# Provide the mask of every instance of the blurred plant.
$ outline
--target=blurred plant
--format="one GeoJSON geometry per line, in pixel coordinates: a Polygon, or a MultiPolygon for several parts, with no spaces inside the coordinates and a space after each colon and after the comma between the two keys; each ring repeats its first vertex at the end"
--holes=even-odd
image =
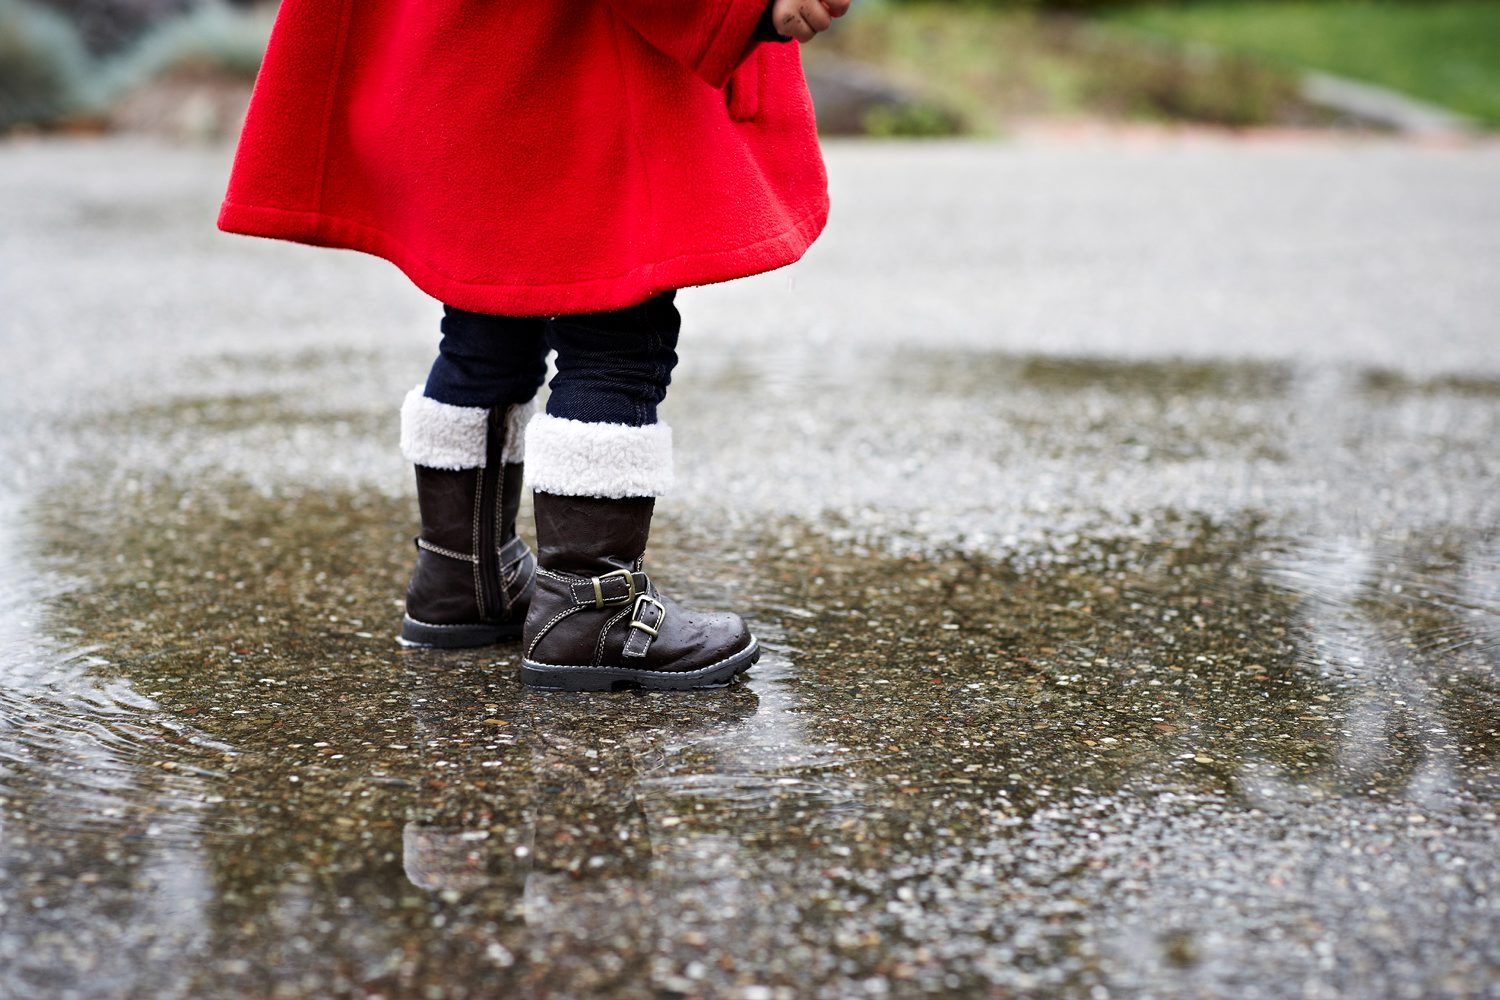
{"type": "MultiPolygon", "coordinates": [[[[1111,119],[1199,122],[1235,126],[1262,124],[1319,124],[1325,118],[1299,97],[1297,73],[1203,47],[1170,42],[1107,20],[1036,11],[1032,3],[870,2],[807,50],[809,65],[834,55],[877,69],[954,112],[977,132],[1002,133],[1013,120],[1040,117],[1096,116],[1111,119]]],[[[888,122],[875,115],[868,126],[881,134],[917,134],[922,123],[888,122]]]]}
{"type": "Polygon", "coordinates": [[[195,4],[196,0],[30,0],[36,4],[58,12],[75,28],[88,52],[99,59],[122,51],[132,45],[147,30],[169,18],[178,16],[195,4]]]}
{"type": "MultiPolygon", "coordinates": [[[[51,126],[73,119],[100,116],[123,96],[148,83],[168,77],[209,78],[218,81],[250,81],[257,71],[275,13],[274,5],[243,9],[221,0],[204,0],[184,14],[158,21],[132,43],[108,58],[91,55],[75,20],[31,0],[0,0],[0,132],[24,125],[51,126]]],[[[166,12],[182,10],[180,0],[156,0],[155,9],[166,12]]]]}
{"type": "Polygon", "coordinates": [[[1164,44],[1152,39],[1124,36],[1088,25],[1074,30],[1074,44],[1089,55],[1089,72],[1079,75],[1078,94],[1086,106],[1126,117],[1190,121],[1235,126],[1264,124],[1275,121],[1300,100],[1295,76],[1248,59],[1201,46],[1164,44]]]}
{"type": "Polygon", "coordinates": [[[1196,0],[865,0],[871,6],[889,4],[898,6],[945,5],[1012,11],[1098,13],[1144,6],[1185,6],[1196,0]]]}
{"type": "Polygon", "coordinates": [[[930,103],[873,106],[865,112],[862,123],[865,134],[878,137],[895,137],[916,138],[961,135],[965,130],[963,120],[947,109],[930,103]]]}
{"type": "Polygon", "coordinates": [[[93,63],[74,27],[59,14],[20,0],[0,0],[0,131],[24,124],[52,124],[96,108],[103,94],[93,73],[93,63]]]}
{"type": "Polygon", "coordinates": [[[119,93],[155,79],[179,75],[252,80],[258,70],[275,15],[275,5],[244,9],[231,6],[222,0],[206,0],[183,16],[164,21],[149,31],[133,46],[108,63],[106,74],[109,92],[119,93]]]}

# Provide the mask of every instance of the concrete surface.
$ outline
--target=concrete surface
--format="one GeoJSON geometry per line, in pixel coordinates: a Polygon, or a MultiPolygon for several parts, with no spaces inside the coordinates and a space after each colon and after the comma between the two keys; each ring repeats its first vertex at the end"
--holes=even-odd
{"type": "Polygon", "coordinates": [[[800,266],[683,295],[685,358],[665,411],[679,439],[682,489],[664,504],[651,561],[680,596],[746,610],[769,653],[742,688],[690,697],[560,696],[521,691],[512,648],[439,655],[393,645],[415,516],[396,441],[396,406],[430,360],[438,311],[383,262],[220,235],[211,227],[228,153],[110,140],[0,145],[0,544],[0,880],[0,994],[75,996],[905,995],[1474,996],[1494,992],[1500,967],[1496,790],[1500,629],[1500,149],[1185,139],[1118,144],[829,144],[836,208],[829,232],[800,266]]]}

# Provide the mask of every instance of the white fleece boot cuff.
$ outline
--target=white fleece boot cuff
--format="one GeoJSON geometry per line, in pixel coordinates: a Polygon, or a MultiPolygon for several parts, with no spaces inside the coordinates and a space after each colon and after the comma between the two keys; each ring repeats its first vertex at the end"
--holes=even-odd
{"type": "Polygon", "coordinates": [[[533,489],[552,494],[603,498],[656,497],[669,491],[673,483],[672,434],[670,426],[660,423],[641,427],[610,423],[594,423],[555,417],[542,412],[527,426],[528,478],[533,489]]]}
{"type": "MultiPolygon", "coordinates": [[[[407,460],[422,467],[450,470],[481,468],[486,465],[488,408],[449,405],[426,397],[420,384],[408,393],[401,408],[400,448],[407,460]]],[[[537,409],[533,401],[508,407],[506,414],[506,438],[501,457],[507,463],[523,462],[525,453],[525,427],[537,409]]]]}

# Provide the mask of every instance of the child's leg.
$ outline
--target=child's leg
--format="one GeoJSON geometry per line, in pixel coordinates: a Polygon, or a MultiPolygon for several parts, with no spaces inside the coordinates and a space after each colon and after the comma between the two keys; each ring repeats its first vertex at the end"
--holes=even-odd
{"type": "Polygon", "coordinates": [[[422,525],[416,565],[410,581],[401,637],[407,643],[450,647],[484,645],[519,635],[534,585],[535,558],[514,532],[522,488],[525,423],[534,408],[532,401],[545,376],[546,326],[545,319],[491,316],[445,307],[440,351],[425,385],[411,390],[402,409],[402,451],[415,466],[422,525]]]}
{"type": "Polygon", "coordinates": [[[657,424],[657,406],[664,400],[677,359],[676,349],[681,320],[673,301],[675,294],[670,292],[621,311],[555,318],[549,328],[549,345],[558,352],[547,410],[550,416],[587,422],[622,424],[638,427],[657,424]]]}
{"type": "Polygon", "coordinates": [[[656,407],[665,396],[673,367],[680,319],[669,293],[618,312],[554,318],[548,340],[558,355],[547,413],[530,422],[527,434],[538,536],[537,586],[523,636],[523,682],[579,690],[634,685],[656,688],[688,688],[724,684],[752,664],[759,647],[738,615],[690,613],[660,593],[642,568],[655,498],[672,484],[671,429],[657,421],[656,407]]]}
{"type": "Polygon", "coordinates": [[[488,408],[492,406],[522,404],[531,400],[544,381],[546,368],[546,320],[533,317],[517,318],[486,315],[444,306],[439,353],[430,370],[423,395],[452,406],[488,408]]]}

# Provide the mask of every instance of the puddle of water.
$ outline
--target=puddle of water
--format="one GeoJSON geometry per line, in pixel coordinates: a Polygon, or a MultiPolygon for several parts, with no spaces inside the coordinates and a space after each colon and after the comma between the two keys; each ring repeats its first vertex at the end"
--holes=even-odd
{"type": "Polygon", "coordinates": [[[1481,532],[1500,522],[1500,494],[1493,489],[1499,457],[1500,410],[1468,380],[1455,388],[1449,379],[1415,380],[1377,391],[1369,385],[1373,373],[1354,368],[1286,363],[988,354],[975,351],[869,351],[784,344],[762,352],[735,354],[685,380],[672,416],[700,459],[683,463],[684,500],[740,526],[790,514],[887,548],[908,539],[919,552],[937,544],[1037,561],[1067,560],[1082,539],[1130,535],[1143,545],[1173,537],[1196,515],[1231,523],[1249,514],[1266,517],[1273,532],[1295,538],[1425,539],[1459,525],[1481,532]],[[699,415],[733,407],[736,421],[712,421],[699,415]]]}
{"type": "Polygon", "coordinates": [[[409,504],[372,495],[320,492],[272,499],[235,482],[199,482],[192,490],[144,489],[131,506],[81,523],[66,510],[39,511],[44,564],[84,575],[86,586],[50,598],[36,625],[28,684],[11,686],[0,758],[7,899],[0,917],[0,992],[306,995],[323,993],[723,995],[754,984],[786,992],[1113,990],[1218,991],[1323,981],[1335,989],[1474,981],[1498,959],[1482,886],[1495,874],[1494,539],[1452,538],[1402,551],[1323,549],[1268,532],[1258,520],[1190,522],[1180,542],[1080,539],[1067,563],[1025,569],[970,555],[888,556],[791,524],[770,526],[732,554],[693,524],[666,522],[655,554],[669,586],[700,600],[749,607],[769,652],[749,685],[698,697],[557,695],[520,689],[513,649],[454,654],[399,650],[390,639],[409,555],[409,504]]]}
{"type": "MultiPolygon", "coordinates": [[[[381,429],[367,412],[329,409],[310,400],[299,400],[282,393],[268,391],[250,394],[178,397],[154,406],[132,408],[128,415],[133,430],[143,436],[158,439],[177,433],[233,433],[258,424],[275,424],[284,430],[296,426],[326,427],[330,425],[353,425],[370,434],[381,429]]],[[[119,414],[105,413],[94,422],[99,426],[120,419],[119,414]]]]}
{"type": "Polygon", "coordinates": [[[954,351],[931,354],[902,354],[893,359],[893,377],[905,374],[927,384],[937,381],[958,391],[995,393],[1024,388],[1071,396],[1096,390],[1115,396],[1145,395],[1158,398],[1177,399],[1210,395],[1216,398],[1268,398],[1282,395],[1290,383],[1293,371],[1289,365],[1268,362],[1177,359],[1123,359],[1097,356],[1017,355],[954,351]]]}
{"type": "Polygon", "coordinates": [[[1490,399],[1500,397],[1500,378],[1480,375],[1449,375],[1427,378],[1412,378],[1401,373],[1385,369],[1373,369],[1362,373],[1361,380],[1363,388],[1370,393],[1393,396],[1418,394],[1423,395],[1441,395],[1445,394],[1490,399]]]}
{"type": "Polygon", "coordinates": [[[748,608],[767,652],[748,685],[699,697],[554,695],[518,687],[514,649],[438,655],[392,645],[415,524],[403,491],[346,485],[384,478],[391,420],[353,388],[314,393],[341,355],[311,351],[293,365],[244,356],[189,396],[81,418],[70,441],[94,488],[0,518],[14,573],[5,583],[0,745],[0,993],[566,995],[934,993],[1129,992],[1235,995],[1468,992],[1500,971],[1486,894],[1495,877],[1500,551],[1482,480],[1494,411],[1477,388],[1274,365],[935,355],[890,366],[740,363],[676,396],[687,431],[731,473],[747,457],[772,474],[731,475],[734,545],[692,499],[693,519],[663,519],[653,557],[667,585],[703,604],[748,608]],[[807,412],[750,408],[722,450],[694,408],[695,393],[807,396],[807,412]],[[1036,523],[1046,544],[994,529],[940,545],[945,524],[983,526],[991,514],[1036,523]],[[887,407],[846,407],[849,382],[887,387],[887,407]],[[786,515],[798,491],[838,501],[811,520],[786,515]],[[1399,475],[1418,456],[1431,477],[1399,475]],[[783,441],[770,456],[743,440],[783,441]]]}

